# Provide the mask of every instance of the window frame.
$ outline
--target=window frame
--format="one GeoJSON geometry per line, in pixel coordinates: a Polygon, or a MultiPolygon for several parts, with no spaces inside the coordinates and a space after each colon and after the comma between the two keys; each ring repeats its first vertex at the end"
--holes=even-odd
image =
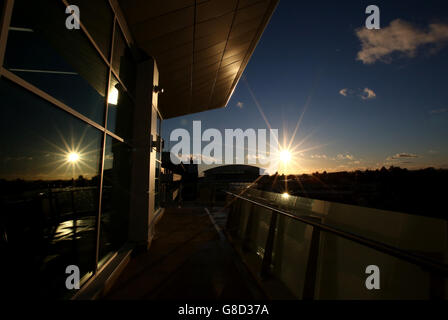
{"type": "MultiPolygon", "coordinates": [[[[7,46],[8,36],[15,0],[4,0],[3,7],[0,8],[0,77],[4,77],[13,83],[36,95],[40,98],[48,102],[53,106],[66,112],[75,118],[101,131],[102,136],[100,155],[100,176],[98,205],[96,213],[96,245],[95,265],[94,272],[82,279],[82,285],[86,285],[92,281],[99,272],[103,271],[116,255],[114,254],[99,267],[100,234],[101,235],[100,225],[102,209],[102,199],[105,157],[107,137],[118,141],[132,147],[132,142],[108,130],[107,126],[108,108],[109,108],[108,99],[110,88],[110,84],[112,76],[116,78],[135,106],[135,96],[125,85],[117,72],[113,68],[114,51],[115,35],[120,34],[125,40],[125,44],[131,49],[133,40],[123,16],[116,0],[105,0],[112,11],[113,15],[113,27],[111,35],[110,48],[110,54],[106,57],[84,24],[80,21],[80,30],[75,30],[83,33],[107,67],[108,71],[105,101],[104,126],[99,124],[78,112],[73,108],[59,100],[13,73],[4,68],[4,58],[7,46]]],[[[70,5],[66,0],[58,0],[54,5],[61,5],[61,14],[64,14],[63,9],[70,5]]],[[[160,123],[164,120],[157,109],[158,119],[160,116],[160,123]]],[[[161,160],[155,160],[159,162],[161,167],[161,160]]],[[[133,57],[136,63],[136,57],[133,57]]]]}

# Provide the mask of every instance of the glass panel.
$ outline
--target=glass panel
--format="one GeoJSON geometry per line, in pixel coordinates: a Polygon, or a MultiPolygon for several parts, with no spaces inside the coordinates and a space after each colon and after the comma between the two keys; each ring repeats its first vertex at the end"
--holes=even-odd
{"type": "Polygon", "coordinates": [[[247,250],[249,250],[257,255],[260,260],[263,259],[266,242],[270,225],[271,217],[272,213],[269,210],[255,206],[253,206],[250,211],[244,237],[244,242],[247,250]]]}
{"type": "Polygon", "coordinates": [[[160,208],[160,194],[158,193],[159,194],[155,194],[155,206],[154,210],[156,210],[160,208]]]}
{"type": "Polygon", "coordinates": [[[159,179],[155,179],[155,193],[159,193],[159,179]]]}
{"type": "Polygon", "coordinates": [[[66,15],[64,7],[61,3],[49,0],[35,1],[17,0],[15,2],[5,59],[5,68],[58,99],[77,111],[104,126],[105,94],[107,83],[108,68],[81,30],[68,30],[65,26],[66,15]],[[36,12],[45,12],[45,14],[36,14],[36,12]]]}
{"type": "Polygon", "coordinates": [[[303,299],[302,295],[306,276],[306,269],[308,261],[308,251],[311,239],[312,231],[312,227],[300,222],[278,214],[277,227],[275,237],[272,261],[273,260],[272,272],[275,277],[284,283],[284,285],[299,299],[303,299]]]}
{"type": "Polygon", "coordinates": [[[0,81],[0,94],[2,101],[0,112],[0,196],[1,268],[6,268],[0,272],[12,281],[5,284],[2,280],[2,289],[9,294],[32,298],[39,297],[58,298],[74,294],[65,288],[66,266],[75,265],[79,267],[81,276],[86,275],[93,271],[96,248],[96,221],[98,202],[99,161],[101,152],[102,132],[88,125],[2,77],[0,81]]]}
{"type": "Polygon", "coordinates": [[[108,136],[106,142],[103,184],[101,225],[100,230],[101,234],[100,243],[100,265],[107,260],[108,255],[121,247],[128,238],[129,204],[129,195],[131,163],[131,150],[129,146],[114,139],[108,136]]]}
{"type": "Polygon", "coordinates": [[[157,161],[156,160],[155,165],[156,169],[155,178],[158,179],[160,177],[161,163],[157,161]]]}
{"type": "Polygon", "coordinates": [[[131,53],[129,48],[121,31],[118,26],[115,31],[114,49],[113,60],[112,66],[114,70],[118,75],[120,79],[133,96],[135,92],[135,81],[136,67],[133,61],[131,53]]]}
{"type": "Polygon", "coordinates": [[[109,105],[108,112],[108,118],[107,129],[112,132],[125,139],[130,139],[132,134],[132,126],[131,126],[133,114],[133,103],[129,96],[123,89],[123,88],[118,81],[115,76],[112,75],[110,85],[108,101],[109,105]]]}
{"type": "MultiPolygon", "coordinates": [[[[161,152],[156,152],[155,171],[155,186],[154,190],[155,194],[155,204],[154,209],[156,210],[160,208],[161,206],[160,202],[161,202],[160,190],[161,186],[160,187],[161,166],[161,152]]],[[[161,137],[160,136],[161,124],[161,120],[159,116],[156,112],[157,111],[153,110],[153,115],[156,115],[156,130],[157,138],[161,137]]]]}
{"type": "Polygon", "coordinates": [[[428,272],[423,268],[341,237],[327,232],[322,231],[318,265],[318,273],[316,287],[316,299],[329,300],[428,300],[446,299],[445,291],[447,283],[440,274],[428,272]],[[377,265],[380,270],[380,290],[367,290],[365,285],[367,276],[365,272],[368,265],[377,265]]]}
{"type": "Polygon", "coordinates": [[[157,120],[156,127],[156,131],[159,136],[161,135],[161,121],[162,121],[159,115],[157,113],[157,120]]]}
{"type": "Polygon", "coordinates": [[[71,0],[69,4],[78,6],[80,10],[80,17],[81,23],[85,26],[97,45],[103,53],[106,58],[109,60],[112,37],[114,16],[107,0],[71,0]]]}

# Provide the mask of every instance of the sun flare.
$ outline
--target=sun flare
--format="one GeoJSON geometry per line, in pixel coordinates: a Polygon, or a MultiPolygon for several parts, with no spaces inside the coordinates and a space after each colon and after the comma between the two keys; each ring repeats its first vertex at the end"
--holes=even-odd
{"type": "Polygon", "coordinates": [[[75,152],[72,152],[67,155],[67,160],[69,163],[73,163],[73,164],[79,161],[80,159],[80,158],[79,154],[75,152]]]}
{"type": "Polygon", "coordinates": [[[291,153],[290,151],[285,149],[281,151],[279,157],[280,155],[280,160],[284,163],[288,163],[291,159],[291,153]]]}

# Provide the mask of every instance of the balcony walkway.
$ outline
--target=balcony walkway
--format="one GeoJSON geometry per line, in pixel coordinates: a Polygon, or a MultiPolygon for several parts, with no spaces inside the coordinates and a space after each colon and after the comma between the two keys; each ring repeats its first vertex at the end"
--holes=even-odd
{"type": "MultiPolygon", "coordinates": [[[[266,298],[222,233],[217,230],[205,208],[197,207],[167,208],[163,217],[156,226],[156,234],[149,251],[135,255],[131,260],[104,299],[147,299],[212,300],[226,299],[243,300],[257,300],[266,298]]],[[[211,215],[216,217],[217,224],[223,224],[225,215],[214,209],[211,215]]]]}

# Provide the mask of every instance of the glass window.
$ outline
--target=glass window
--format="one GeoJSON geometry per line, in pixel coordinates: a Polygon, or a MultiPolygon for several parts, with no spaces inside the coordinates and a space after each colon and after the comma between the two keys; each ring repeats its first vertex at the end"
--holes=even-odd
{"type": "Polygon", "coordinates": [[[82,276],[90,275],[94,268],[96,248],[96,220],[98,209],[99,160],[101,152],[102,132],[90,126],[52,105],[30,92],[2,77],[0,81],[0,94],[2,101],[0,112],[0,195],[1,269],[1,274],[12,281],[5,284],[2,280],[2,291],[23,298],[33,298],[38,297],[59,298],[69,296],[74,293],[65,288],[66,266],[78,265],[82,276]]]}
{"type": "MultiPolygon", "coordinates": [[[[161,129],[162,121],[159,115],[155,110],[154,112],[152,113],[156,115],[156,134],[159,139],[161,139],[161,129]]],[[[159,152],[156,153],[156,159],[159,161],[161,161],[161,157],[162,151],[160,148],[159,152]]],[[[162,144],[160,147],[162,148],[162,144]]]]}
{"type": "Polygon", "coordinates": [[[133,61],[132,55],[123,35],[117,23],[117,26],[115,31],[114,46],[114,50],[112,66],[113,70],[117,73],[120,79],[133,96],[135,92],[135,83],[136,67],[133,61]]]}
{"type": "Polygon", "coordinates": [[[100,124],[104,126],[105,94],[108,71],[107,66],[81,30],[68,30],[65,26],[66,15],[64,4],[50,0],[34,1],[18,0],[15,1],[5,58],[5,68],[61,101],[70,107],[100,124]]]}
{"type": "Polygon", "coordinates": [[[110,85],[108,101],[108,118],[107,129],[112,132],[125,139],[130,139],[132,135],[133,107],[133,103],[129,96],[118,81],[115,76],[112,75],[110,85]]]}
{"type": "Polygon", "coordinates": [[[156,131],[159,136],[161,135],[161,123],[162,121],[159,115],[157,114],[156,131]]]}
{"type": "Polygon", "coordinates": [[[110,254],[119,249],[125,242],[128,238],[129,199],[129,194],[131,171],[131,151],[129,146],[114,139],[108,136],[106,142],[103,183],[101,223],[100,230],[101,234],[100,241],[100,253],[99,258],[100,262],[100,266],[108,259],[110,254]]]}
{"type": "MultiPolygon", "coordinates": [[[[161,183],[160,179],[161,173],[161,160],[162,150],[158,150],[161,152],[156,152],[155,171],[155,210],[156,210],[161,207],[160,200],[160,195],[161,183]]],[[[161,135],[161,118],[155,111],[152,113],[157,115],[156,124],[156,128],[157,136],[160,137],[161,135]]]]}
{"type": "Polygon", "coordinates": [[[161,197],[160,193],[156,193],[158,194],[155,194],[155,206],[154,210],[158,210],[161,206],[161,197]]]}
{"type": "Polygon", "coordinates": [[[107,60],[108,58],[109,60],[112,37],[114,16],[112,10],[109,5],[107,0],[71,0],[69,4],[78,6],[80,10],[80,18],[81,22],[87,29],[89,33],[93,38],[95,42],[103,53],[107,60]]]}

